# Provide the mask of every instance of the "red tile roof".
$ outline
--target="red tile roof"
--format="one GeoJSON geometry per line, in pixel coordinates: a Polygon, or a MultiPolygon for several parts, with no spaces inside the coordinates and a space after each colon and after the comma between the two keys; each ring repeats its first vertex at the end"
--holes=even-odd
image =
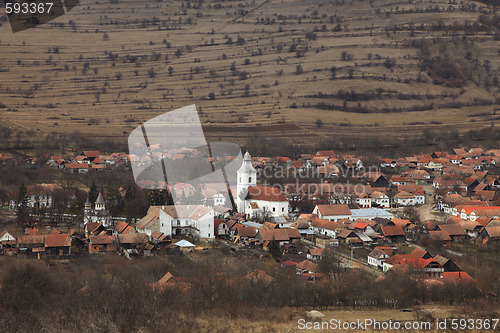
{"type": "Polygon", "coordinates": [[[242,225],[239,225],[236,227],[237,233],[240,237],[248,237],[252,238],[256,236],[257,232],[256,228],[252,227],[246,227],[242,225]]]}
{"type": "Polygon", "coordinates": [[[306,259],[298,264],[296,267],[302,270],[304,270],[316,273],[318,265],[306,259]]]}
{"type": "Polygon", "coordinates": [[[285,230],[287,233],[289,238],[292,239],[300,239],[301,237],[301,235],[298,229],[290,228],[286,228],[288,229],[282,229],[285,230]]]}
{"type": "Polygon", "coordinates": [[[444,231],[429,231],[429,235],[433,241],[450,241],[451,239],[449,235],[449,234],[444,231]]]}
{"type": "Polygon", "coordinates": [[[281,241],[289,241],[290,239],[288,235],[288,232],[284,229],[260,229],[259,232],[261,236],[263,241],[270,241],[274,239],[274,240],[278,242],[281,241]]]}
{"type": "Polygon", "coordinates": [[[400,226],[394,225],[396,226],[385,226],[381,227],[382,232],[384,236],[406,236],[406,235],[402,227],[400,226]]]}
{"type": "Polygon", "coordinates": [[[95,245],[102,245],[111,244],[116,242],[116,237],[114,236],[109,235],[105,235],[103,236],[91,236],[90,239],[90,244],[95,245]]]}
{"type": "Polygon", "coordinates": [[[347,204],[334,204],[332,205],[317,205],[318,209],[322,216],[326,216],[345,215],[351,215],[351,212],[347,204]]]}
{"type": "Polygon", "coordinates": [[[317,256],[322,256],[324,252],[325,249],[323,248],[311,248],[313,249],[309,249],[308,252],[310,255],[317,256]]]}
{"type": "Polygon", "coordinates": [[[447,282],[460,283],[469,283],[473,282],[473,280],[466,272],[460,271],[458,272],[444,272],[441,274],[441,278],[445,280],[447,280],[447,282]]]}
{"type": "Polygon", "coordinates": [[[71,242],[70,235],[68,234],[48,234],[50,235],[45,235],[45,247],[69,247],[71,246],[71,242]]]}
{"type": "Polygon", "coordinates": [[[100,156],[101,155],[99,151],[85,151],[84,150],[83,155],[89,158],[96,158],[100,156]]]}
{"type": "Polygon", "coordinates": [[[90,222],[85,224],[85,229],[86,227],[87,232],[93,232],[98,229],[98,228],[102,226],[102,223],[98,223],[90,222]]]}
{"type": "Polygon", "coordinates": [[[115,229],[116,232],[121,233],[128,227],[128,224],[125,222],[121,221],[117,223],[115,229]]]}
{"type": "Polygon", "coordinates": [[[323,219],[316,218],[311,222],[311,226],[319,228],[331,230],[335,230],[339,227],[339,223],[323,219]]]}
{"type": "Polygon", "coordinates": [[[400,225],[398,226],[404,227],[409,226],[407,225],[411,224],[411,221],[408,220],[395,217],[390,220],[396,225],[400,225]]]}
{"type": "Polygon", "coordinates": [[[89,165],[86,163],[81,163],[74,162],[65,164],[64,163],[64,167],[68,169],[89,169],[89,165]]]}
{"type": "Polygon", "coordinates": [[[439,225],[438,227],[441,231],[445,231],[448,235],[453,236],[466,236],[467,234],[461,224],[447,224],[443,225],[439,225]]]}

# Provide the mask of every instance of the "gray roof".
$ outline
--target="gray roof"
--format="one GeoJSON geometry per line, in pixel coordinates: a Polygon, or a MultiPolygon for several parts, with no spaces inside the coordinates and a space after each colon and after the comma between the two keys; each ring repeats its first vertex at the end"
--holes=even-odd
{"type": "Polygon", "coordinates": [[[195,245],[186,240],[182,240],[174,244],[180,247],[194,247],[195,245]]]}
{"type": "Polygon", "coordinates": [[[364,242],[371,242],[374,241],[363,232],[355,232],[356,235],[364,242]]]}
{"type": "Polygon", "coordinates": [[[105,204],[106,202],[103,197],[102,192],[99,192],[99,194],[95,203],[98,204],[105,204]]]}
{"type": "Polygon", "coordinates": [[[363,209],[351,209],[351,215],[353,219],[361,218],[366,217],[375,218],[375,217],[392,219],[395,216],[389,212],[383,209],[377,208],[365,208],[363,209]]]}
{"type": "Polygon", "coordinates": [[[247,227],[253,227],[257,229],[258,229],[263,225],[255,222],[248,221],[246,222],[242,222],[241,224],[247,227]]]}

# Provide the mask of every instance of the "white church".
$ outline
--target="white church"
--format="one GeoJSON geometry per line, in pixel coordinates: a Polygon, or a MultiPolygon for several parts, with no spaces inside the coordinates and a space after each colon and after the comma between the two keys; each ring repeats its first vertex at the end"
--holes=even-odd
{"type": "Polygon", "coordinates": [[[84,223],[102,223],[103,226],[107,228],[111,227],[113,225],[113,221],[111,216],[106,208],[106,202],[101,192],[100,192],[92,208],[92,204],[88,198],[85,204],[84,213],[84,223]]]}
{"type": "Polygon", "coordinates": [[[283,192],[279,189],[274,187],[257,185],[257,172],[252,165],[250,155],[247,151],[244,156],[242,165],[237,172],[237,198],[236,203],[238,212],[246,214],[248,218],[269,217],[287,217],[289,212],[289,204],[283,192]]]}

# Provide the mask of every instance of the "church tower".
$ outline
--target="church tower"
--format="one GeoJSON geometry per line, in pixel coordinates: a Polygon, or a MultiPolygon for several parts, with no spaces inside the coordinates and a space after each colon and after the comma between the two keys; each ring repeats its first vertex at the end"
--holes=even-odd
{"type": "Polygon", "coordinates": [[[238,212],[244,212],[245,208],[244,205],[248,187],[251,186],[255,186],[257,182],[257,173],[251,162],[251,156],[247,151],[244,156],[242,165],[237,172],[237,198],[236,202],[237,204],[238,212]]]}
{"type": "Polygon", "coordinates": [[[88,219],[92,209],[92,204],[87,195],[87,199],[85,203],[84,210],[84,220],[86,224],[88,221],[88,219]]]}
{"type": "Polygon", "coordinates": [[[96,201],[95,202],[95,211],[105,210],[106,209],[105,204],[106,206],[106,201],[104,199],[102,195],[102,192],[100,192],[96,201]]]}

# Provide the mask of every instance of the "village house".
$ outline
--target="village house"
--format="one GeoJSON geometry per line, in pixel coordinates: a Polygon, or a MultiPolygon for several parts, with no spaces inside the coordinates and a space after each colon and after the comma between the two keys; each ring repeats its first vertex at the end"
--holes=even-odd
{"type": "MultiPolygon", "coordinates": [[[[26,186],[27,196],[27,206],[33,209],[48,208],[52,207],[53,199],[54,195],[59,191],[61,192],[64,191],[60,184],[39,184],[38,185],[26,186]]],[[[13,193],[12,199],[8,202],[11,209],[17,208],[17,204],[18,191],[13,193]]],[[[64,194],[68,196],[68,193],[64,194]]]]}
{"type": "Polygon", "coordinates": [[[493,227],[484,227],[480,233],[477,239],[483,243],[496,242],[500,242],[500,226],[497,226],[493,227]]]}
{"type": "Polygon", "coordinates": [[[451,246],[451,238],[446,231],[429,231],[429,236],[434,245],[438,247],[450,248],[451,246]]]}
{"type": "Polygon", "coordinates": [[[144,251],[145,247],[148,243],[148,235],[141,233],[130,233],[126,234],[117,234],[118,246],[125,250],[130,255],[137,255],[144,251]]]}
{"type": "Polygon", "coordinates": [[[444,272],[444,268],[433,258],[426,259],[409,257],[398,261],[398,265],[407,265],[410,269],[423,272],[425,274],[431,277],[439,277],[444,272]]]}
{"type": "Polygon", "coordinates": [[[313,274],[317,273],[318,269],[318,264],[314,263],[309,260],[306,259],[295,266],[298,275],[305,273],[313,274]]]}
{"type": "Polygon", "coordinates": [[[45,251],[44,242],[44,236],[40,233],[36,227],[32,229],[29,229],[25,234],[18,237],[17,242],[18,248],[20,253],[33,253],[40,257],[40,254],[45,251]]]}
{"type": "Polygon", "coordinates": [[[306,258],[309,260],[313,260],[311,261],[316,262],[322,259],[325,249],[323,248],[312,248],[307,250],[306,258]]]}
{"type": "Polygon", "coordinates": [[[394,196],[393,200],[395,205],[399,207],[412,206],[416,205],[417,204],[417,200],[415,196],[415,195],[412,194],[404,191],[401,191],[394,196]]]}
{"type": "Polygon", "coordinates": [[[66,163],[63,165],[64,169],[71,173],[86,173],[88,172],[90,168],[88,164],[86,163],[79,163],[75,161],[75,162],[70,163],[66,163]]]}
{"type": "Polygon", "coordinates": [[[320,235],[332,238],[336,238],[337,230],[339,228],[339,224],[337,222],[316,218],[310,224],[310,229],[314,231],[316,235],[320,235]]]}
{"type": "Polygon", "coordinates": [[[395,226],[388,226],[390,225],[381,227],[381,229],[382,235],[392,243],[398,243],[406,241],[406,235],[402,227],[394,225],[395,226]]]}
{"type": "Polygon", "coordinates": [[[445,272],[457,272],[461,270],[459,266],[455,264],[452,260],[447,258],[440,255],[436,255],[434,258],[435,260],[439,262],[439,264],[443,267],[445,272]]]}
{"type": "Polygon", "coordinates": [[[362,242],[359,237],[353,230],[345,229],[343,230],[337,234],[337,239],[338,237],[340,243],[350,245],[357,245],[362,246],[362,242]]]}
{"type": "Polygon", "coordinates": [[[89,241],[89,245],[88,247],[89,253],[97,253],[112,252],[116,252],[118,249],[117,239],[116,236],[110,235],[103,235],[101,236],[90,236],[89,241]]]}
{"type": "Polygon", "coordinates": [[[16,241],[16,239],[13,235],[8,232],[8,230],[2,230],[4,231],[0,232],[0,244],[2,247],[7,244],[9,244],[16,241]]]}
{"type": "Polygon", "coordinates": [[[390,201],[388,196],[384,193],[378,191],[374,191],[369,195],[372,200],[371,206],[374,207],[385,208],[389,208],[390,206],[390,201]]]}
{"type": "Polygon", "coordinates": [[[351,217],[351,211],[347,204],[335,204],[331,205],[316,205],[312,213],[316,215],[321,219],[337,222],[338,220],[351,217]]]}
{"type": "Polygon", "coordinates": [[[235,243],[238,243],[243,242],[248,244],[251,240],[256,238],[257,233],[257,229],[255,227],[240,225],[235,228],[235,232],[233,238],[235,243]]]}
{"type": "Polygon", "coordinates": [[[395,168],[397,163],[396,160],[387,158],[384,158],[380,160],[380,167],[383,168],[395,168]]]}
{"type": "Polygon", "coordinates": [[[150,241],[154,244],[158,246],[158,248],[161,248],[166,245],[170,244],[170,240],[167,236],[162,233],[158,231],[156,231],[152,233],[150,237],[150,241]]]}
{"type": "Polygon", "coordinates": [[[261,243],[264,248],[268,247],[270,242],[274,240],[280,247],[290,243],[290,238],[287,229],[259,229],[256,236],[257,240],[261,243]]]}
{"type": "Polygon", "coordinates": [[[461,240],[465,240],[468,236],[461,224],[441,224],[443,225],[438,225],[438,229],[447,233],[450,237],[452,241],[461,240]]]}
{"type": "Polygon", "coordinates": [[[355,194],[357,193],[353,194],[354,202],[357,204],[359,208],[371,208],[372,203],[372,199],[369,195],[365,193],[363,193],[355,194]]]}
{"type": "Polygon", "coordinates": [[[215,238],[214,221],[214,209],[201,205],[168,205],[166,206],[151,206],[148,211],[146,216],[141,219],[136,225],[136,230],[149,236],[155,231],[159,231],[168,236],[179,236],[188,235],[202,239],[211,239],[215,238]]]}
{"type": "Polygon", "coordinates": [[[45,255],[56,257],[63,257],[71,255],[71,239],[69,234],[60,234],[56,233],[54,234],[49,234],[44,236],[45,255]]]}
{"type": "Polygon", "coordinates": [[[381,270],[383,269],[383,263],[389,256],[387,253],[379,249],[373,249],[368,255],[368,256],[367,260],[368,264],[381,270]]]}
{"type": "Polygon", "coordinates": [[[439,277],[444,272],[444,268],[433,258],[423,259],[425,258],[416,258],[411,254],[409,255],[394,255],[383,262],[383,271],[386,272],[397,267],[403,267],[407,269],[411,270],[415,272],[420,272],[431,277],[439,277]]]}

